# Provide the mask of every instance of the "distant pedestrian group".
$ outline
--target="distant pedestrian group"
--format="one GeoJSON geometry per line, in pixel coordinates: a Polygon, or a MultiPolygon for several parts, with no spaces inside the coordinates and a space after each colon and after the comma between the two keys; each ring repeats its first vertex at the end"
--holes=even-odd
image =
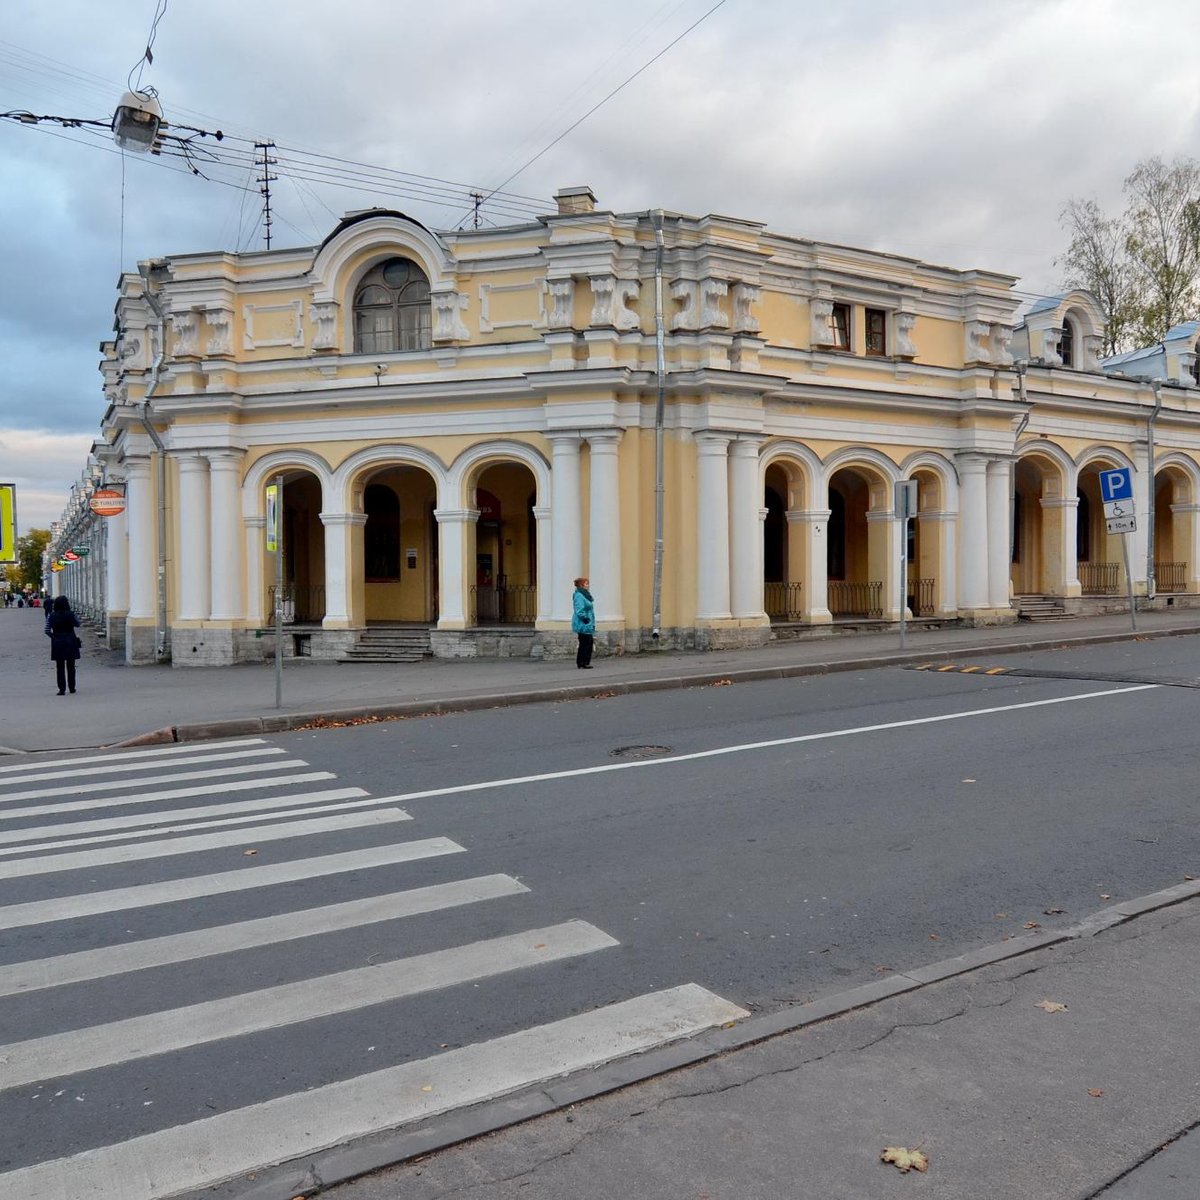
{"type": "Polygon", "coordinates": [[[76,692],[76,664],[80,657],[82,643],[75,631],[80,625],[79,617],[71,610],[68,597],[60,595],[47,610],[44,631],[51,641],[51,657],[55,664],[58,695],[76,692]]]}

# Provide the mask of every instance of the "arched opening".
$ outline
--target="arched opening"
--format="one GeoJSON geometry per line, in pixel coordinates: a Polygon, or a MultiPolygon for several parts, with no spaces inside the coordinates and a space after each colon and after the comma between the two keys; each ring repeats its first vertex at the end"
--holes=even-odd
{"type": "Polygon", "coordinates": [[[1191,552],[1194,541],[1194,526],[1197,516],[1193,506],[1191,480],[1181,468],[1169,466],[1158,471],[1155,478],[1154,565],[1156,593],[1173,594],[1186,593],[1192,589],[1191,581],[1196,574],[1191,552]]]}
{"type": "Polygon", "coordinates": [[[471,565],[469,624],[475,626],[534,625],[538,610],[537,598],[538,568],[535,507],[537,482],[526,464],[506,461],[486,465],[474,480],[474,506],[480,513],[474,528],[474,547],[469,549],[468,561],[471,565]]]}
{"type": "Polygon", "coordinates": [[[790,493],[788,472],[781,464],[775,463],[766,468],[764,489],[763,552],[764,607],[771,621],[794,622],[803,619],[803,589],[799,574],[801,564],[792,562],[789,544],[788,514],[790,493]],[[794,568],[797,572],[796,579],[791,575],[794,568]]]}
{"type": "Polygon", "coordinates": [[[429,280],[419,265],[407,258],[393,257],[379,264],[365,275],[356,289],[353,306],[354,352],[362,354],[426,350],[432,346],[431,300],[429,280]]]}
{"type": "Polygon", "coordinates": [[[436,499],[436,483],[423,468],[401,464],[391,464],[375,468],[361,483],[361,510],[363,514],[361,565],[357,586],[363,589],[362,611],[368,624],[427,624],[437,619],[438,537],[433,515],[436,499]]]}
{"type": "Polygon", "coordinates": [[[1064,495],[1064,472],[1059,462],[1050,456],[1033,452],[1022,456],[1014,467],[1011,545],[1011,579],[1013,592],[1017,598],[1067,594],[1067,578],[1074,579],[1076,527],[1074,497],[1069,502],[1064,495]]]}
{"type": "MultiPolygon", "coordinates": [[[[283,622],[289,625],[320,625],[326,610],[324,528],[320,519],[322,504],[322,487],[316,476],[305,470],[283,470],[265,479],[264,487],[275,486],[277,478],[282,474],[283,486],[280,507],[280,523],[283,587],[281,602],[283,622]]],[[[267,582],[265,613],[269,620],[275,611],[276,589],[276,568],[273,555],[268,553],[262,578],[267,582]]]]}
{"type": "Polygon", "coordinates": [[[1098,477],[1101,471],[1116,468],[1120,463],[1094,460],[1079,470],[1078,479],[1076,522],[1076,541],[1077,573],[1083,596],[1117,596],[1125,590],[1121,561],[1120,535],[1108,535],[1098,477]]]}
{"type": "Polygon", "coordinates": [[[1064,319],[1061,332],[1059,353],[1064,367],[1073,368],[1077,367],[1076,356],[1077,332],[1075,322],[1069,317],[1064,319]]]}
{"type": "Polygon", "coordinates": [[[834,618],[882,618],[885,610],[885,587],[888,576],[888,511],[890,507],[889,486],[883,478],[867,467],[842,467],[833,473],[829,485],[829,517],[827,548],[828,587],[828,607],[834,618]]]}
{"type": "Polygon", "coordinates": [[[916,617],[933,617],[950,608],[945,577],[946,552],[943,534],[946,524],[944,485],[941,476],[933,469],[917,468],[910,477],[918,482],[918,514],[907,522],[907,569],[906,594],[909,611],[916,617]]]}

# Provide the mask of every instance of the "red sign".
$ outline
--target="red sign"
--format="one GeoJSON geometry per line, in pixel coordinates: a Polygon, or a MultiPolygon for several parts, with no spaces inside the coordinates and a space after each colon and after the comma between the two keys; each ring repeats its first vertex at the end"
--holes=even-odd
{"type": "Polygon", "coordinates": [[[104,517],[116,516],[124,512],[126,507],[126,499],[123,492],[114,488],[103,488],[96,491],[89,501],[89,507],[95,514],[104,517]]]}
{"type": "Polygon", "coordinates": [[[76,561],[81,557],[73,551],[69,550],[64,552],[63,557],[66,561],[71,562],[76,561]]]}

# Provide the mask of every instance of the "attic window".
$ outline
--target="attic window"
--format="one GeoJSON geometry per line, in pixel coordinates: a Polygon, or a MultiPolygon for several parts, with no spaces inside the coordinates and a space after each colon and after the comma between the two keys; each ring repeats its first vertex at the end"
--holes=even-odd
{"type": "Polygon", "coordinates": [[[1073,322],[1069,319],[1064,319],[1061,335],[1059,354],[1065,367],[1075,368],[1075,330],[1073,322]]]}
{"type": "Polygon", "coordinates": [[[361,281],[354,299],[354,352],[363,354],[426,350],[432,346],[430,288],[428,278],[417,264],[405,258],[393,257],[373,268],[361,281]]]}

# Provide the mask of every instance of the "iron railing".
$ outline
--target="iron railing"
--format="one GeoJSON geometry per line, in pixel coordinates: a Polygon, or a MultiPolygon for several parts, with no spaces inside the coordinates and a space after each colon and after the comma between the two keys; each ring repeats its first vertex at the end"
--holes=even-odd
{"type": "Polygon", "coordinates": [[[535,585],[471,585],[471,624],[476,625],[533,625],[536,619],[537,590],[535,585]]]}
{"type": "Polygon", "coordinates": [[[764,584],[764,604],[766,613],[772,620],[787,621],[800,621],[803,617],[802,583],[793,583],[769,581],[764,584]]]}
{"type": "Polygon", "coordinates": [[[875,618],[883,618],[883,585],[881,581],[858,582],[836,581],[830,580],[828,584],[828,600],[830,612],[834,616],[863,616],[875,618]]]}
{"type": "Polygon", "coordinates": [[[910,606],[914,616],[927,617],[935,615],[935,580],[931,578],[916,579],[916,593],[909,596],[910,606]]]}
{"type": "Polygon", "coordinates": [[[1155,562],[1155,586],[1157,591],[1163,592],[1180,593],[1186,591],[1186,576],[1188,563],[1184,562],[1155,562]]]}
{"type": "MultiPolygon", "coordinates": [[[[283,624],[301,623],[310,624],[319,622],[324,618],[326,610],[325,584],[306,585],[284,584],[282,594],[283,624]]],[[[276,588],[272,584],[268,589],[267,613],[269,620],[274,621],[276,588]]]]}
{"type": "Polygon", "coordinates": [[[1078,575],[1083,595],[1117,595],[1121,589],[1120,563],[1078,563],[1078,575]]]}

